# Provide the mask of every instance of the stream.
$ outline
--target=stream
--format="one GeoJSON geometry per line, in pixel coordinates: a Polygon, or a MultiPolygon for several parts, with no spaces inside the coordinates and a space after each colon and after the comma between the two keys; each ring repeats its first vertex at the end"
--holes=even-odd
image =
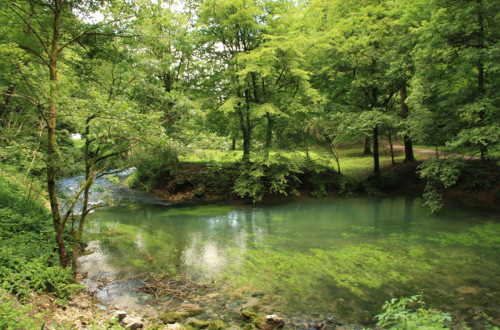
{"type": "MultiPolygon", "coordinates": [[[[79,260],[81,273],[86,274],[86,283],[103,303],[138,312],[151,318],[192,303],[206,310],[199,319],[221,319],[228,325],[237,326],[239,313],[244,309],[253,309],[263,314],[277,314],[286,320],[286,328],[308,329],[318,322],[326,325],[334,319],[350,325],[373,326],[373,317],[381,312],[383,303],[392,298],[421,294],[427,305],[444,311],[476,328],[488,321],[497,322],[500,316],[500,223],[498,214],[488,210],[467,208],[461,205],[449,205],[437,216],[428,216],[422,206],[422,200],[415,196],[342,198],[254,204],[244,202],[205,205],[173,204],[158,199],[150,195],[107,182],[103,178],[101,191],[94,194],[94,202],[102,200],[106,190],[113,196],[113,206],[100,209],[89,215],[85,240],[90,242],[86,252],[79,260]],[[135,290],[141,283],[137,276],[146,272],[173,271],[185,274],[197,282],[208,283],[209,287],[187,301],[159,298],[135,290]],[[108,285],[98,285],[102,279],[112,280],[108,285]]],[[[59,185],[68,190],[72,185],[68,179],[59,185]]]]}

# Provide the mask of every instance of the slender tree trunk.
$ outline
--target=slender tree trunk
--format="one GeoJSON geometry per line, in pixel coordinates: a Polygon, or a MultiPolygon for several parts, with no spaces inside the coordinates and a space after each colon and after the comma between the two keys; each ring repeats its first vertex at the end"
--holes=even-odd
{"type": "Polygon", "coordinates": [[[13,93],[15,89],[15,85],[14,83],[10,83],[3,97],[4,101],[1,105],[0,103],[0,119],[8,106],[8,103],[9,105],[13,93]]]}
{"type": "MultiPolygon", "coordinates": [[[[406,121],[409,115],[409,111],[408,107],[406,103],[407,95],[407,90],[406,81],[402,86],[400,90],[400,96],[401,114],[402,118],[406,121]]],[[[415,159],[413,149],[413,145],[411,140],[407,134],[403,136],[405,152],[405,157],[404,162],[411,162],[415,161],[415,159]]]]}
{"type": "MultiPolygon", "coordinates": [[[[81,211],[78,230],[73,234],[73,242],[72,261],[73,271],[76,276],[78,266],[78,262],[79,246],[80,241],[83,231],[88,206],[90,189],[90,183],[84,188],[84,198],[81,211]]],[[[93,166],[91,165],[90,148],[91,141],[90,136],[90,121],[95,117],[90,117],[86,119],[85,140],[85,147],[84,151],[85,163],[85,180],[87,183],[93,170],[93,166]]],[[[94,155],[93,159],[95,159],[97,155],[94,155]]]]}
{"type": "Polygon", "coordinates": [[[231,150],[234,150],[232,151],[236,150],[236,139],[234,138],[232,138],[232,143],[231,150]]]}
{"type": "Polygon", "coordinates": [[[265,159],[267,159],[270,151],[272,140],[272,134],[274,122],[270,114],[268,112],[266,115],[267,122],[266,135],[264,149],[265,147],[264,153],[265,151],[265,159]]]}
{"type": "Polygon", "coordinates": [[[373,149],[374,169],[374,174],[377,179],[380,178],[380,171],[379,154],[379,150],[378,131],[378,125],[375,125],[374,129],[373,130],[373,149]]]}
{"type": "MultiPolygon", "coordinates": [[[[477,83],[478,87],[477,91],[478,99],[482,99],[485,95],[484,76],[484,62],[480,57],[477,67],[478,72],[477,77],[477,83]]],[[[478,7],[478,19],[479,31],[480,45],[480,49],[484,48],[484,20],[483,11],[482,0],[476,0],[478,7]]],[[[480,156],[482,161],[486,161],[487,157],[488,149],[486,144],[480,142],[480,156]]],[[[479,114],[479,126],[484,126],[485,116],[484,107],[483,106],[479,114]]]]}
{"type": "Polygon", "coordinates": [[[394,154],[393,143],[392,134],[389,134],[388,138],[389,140],[390,147],[391,159],[392,165],[396,165],[394,158],[394,154]]]}
{"type": "Polygon", "coordinates": [[[60,25],[60,18],[63,4],[62,0],[56,0],[54,14],[54,22],[52,40],[50,47],[49,60],[50,84],[48,113],[47,116],[47,130],[48,134],[47,153],[47,181],[48,191],[56,237],[56,241],[58,245],[60,262],[62,267],[68,267],[68,259],[63,237],[64,224],[61,218],[58,199],[56,193],[56,177],[59,160],[57,149],[56,134],[57,97],[58,92],[57,85],[58,81],[57,70],[58,57],[59,53],[60,25]]]}
{"type": "Polygon", "coordinates": [[[366,137],[364,141],[364,148],[363,155],[370,155],[372,154],[371,147],[371,139],[368,137],[366,137]]]}
{"type": "Polygon", "coordinates": [[[250,106],[250,92],[247,88],[244,92],[245,100],[245,104],[246,110],[244,116],[240,107],[239,109],[240,123],[243,135],[243,153],[242,162],[246,163],[250,162],[250,155],[251,139],[250,106]]]}

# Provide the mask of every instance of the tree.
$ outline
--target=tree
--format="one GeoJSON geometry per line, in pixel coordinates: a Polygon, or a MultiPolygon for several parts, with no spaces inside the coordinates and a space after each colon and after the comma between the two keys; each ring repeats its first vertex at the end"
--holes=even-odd
{"type": "MultiPolygon", "coordinates": [[[[488,147],[498,144],[500,140],[498,102],[498,85],[499,59],[498,55],[500,30],[497,14],[500,10],[500,6],[497,1],[483,0],[461,2],[442,0],[433,3],[432,14],[428,22],[418,29],[422,39],[425,35],[425,42],[418,43],[415,57],[418,68],[418,73],[411,82],[414,92],[409,97],[412,104],[428,118],[442,118],[431,123],[427,128],[434,131],[441,130],[450,132],[440,140],[453,146],[464,145],[474,145],[478,147],[481,159],[488,159],[488,147]]],[[[431,131],[429,135],[436,135],[431,131]]]]}
{"type": "MultiPolygon", "coordinates": [[[[389,75],[391,61],[395,54],[389,38],[390,32],[387,27],[391,20],[388,14],[392,5],[389,1],[372,1],[360,3],[356,2],[346,7],[343,1],[337,1],[330,3],[319,2],[316,11],[322,13],[316,17],[324,27],[330,27],[324,29],[322,51],[320,58],[322,68],[315,79],[329,95],[330,100],[340,108],[348,109],[362,114],[368,111],[366,115],[352,117],[357,119],[362,118],[366,120],[363,125],[370,131],[369,135],[373,141],[374,176],[380,177],[379,153],[380,115],[386,113],[393,105],[393,98],[400,88],[399,82],[389,75]]],[[[362,127],[353,122],[354,127],[362,127]]]]}
{"type": "Polygon", "coordinates": [[[218,47],[223,49],[219,52],[225,74],[224,88],[229,90],[222,91],[225,96],[225,105],[222,109],[226,112],[235,112],[243,138],[243,161],[247,163],[250,159],[250,151],[253,126],[252,119],[252,80],[238,79],[237,73],[242,69],[237,57],[239,53],[249,52],[258,47],[262,40],[263,31],[267,17],[263,2],[258,0],[238,0],[234,1],[222,0],[206,0],[198,8],[199,22],[202,27],[202,32],[213,40],[218,47]]]}
{"type": "MultiPolygon", "coordinates": [[[[66,246],[63,237],[64,228],[70,218],[77,200],[83,193],[84,203],[81,211],[80,226],[74,237],[73,261],[75,268],[78,249],[78,243],[82,233],[86,215],[93,209],[88,206],[88,197],[91,185],[108,168],[110,159],[115,156],[124,156],[136,143],[137,130],[141,129],[149,131],[156,126],[147,118],[141,118],[142,114],[130,110],[138,108],[117,97],[116,93],[118,80],[111,74],[112,81],[108,90],[94,93],[95,89],[88,85],[84,95],[68,95],[72,92],[67,83],[64,90],[60,84],[60,69],[70,64],[73,58],[78,57],[76,45],[85,49],[85,43],[91,35],[96,39],[103,36],[115,36],[126,26],[120,17],[112,15],[116,2],[107,2],[111,14],[99,23],[85,23],[82,18],[87,13],[102,8],[104,1],[75,1],[57,0],[42,2],[28,0],[8,2],[8,11],[23,23],[19,29],[12,31],[12,40],[22,49],[31,55],[34,61],[46,67],[48,74],[40,79],[49,85],[46,95],[43,89],[37,91],[37,106],[47,128],[47,139],[45,156],[47,173],[47,186],[61,266],[65,267],[69,264],[66,246]],[[56,191],[56,181],[61,163],[65,161],[59,150],[57,118],[72,117],[77,127],[80,119],[84,118],[83,135],[85,139],[85,180],[65,211],[62,215],[56,191]],[[116,24],[119,20],[123,22],[120,26],[116,24]]],[[[63,76],[66,83],[70,82],[71,78],[69,73],[63,76]]]]}

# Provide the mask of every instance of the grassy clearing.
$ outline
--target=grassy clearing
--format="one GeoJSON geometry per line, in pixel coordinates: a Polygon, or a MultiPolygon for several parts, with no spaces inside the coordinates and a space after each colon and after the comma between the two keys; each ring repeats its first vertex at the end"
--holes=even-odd
{"type": "MultiPolygon", "coordinates": [[[[370,155],[363,155],[363,147],[358,144],[343,146],[339,148],[340,160],[340,167],[342,174],[354,177],[365,177],[371,174],[373,170],[373,157],[370,155]]],[[[243,150],[225,151],[210,149],[196,149],[179,157],[180,162],[193,163],[220,163],[229,164],[241,161],[243,150]]],[[[309,151],[309,158],[317,163],[328,167],[336,171],[337,165],[332,155],[326,150],[317,148],[317,149],[309,151]]],[[[270,159],[281,157],[296,161],[307,161],[307,155],[305,151],[275,151],[270,153],[270,159]]],[[[389,147],[380,146],[380,167],[391,166],[391,156],[389,147]]],[[[404,155],[402,151],[395,151],[395,160],[398,164],[403,161],[404,155]]],[[[428,154],[422,154],[415,151],[415,157],[419,160],[424,160],[430,157],[428,154]]],[[[426,148],[432,150],[433,147],[426,148]]]]}

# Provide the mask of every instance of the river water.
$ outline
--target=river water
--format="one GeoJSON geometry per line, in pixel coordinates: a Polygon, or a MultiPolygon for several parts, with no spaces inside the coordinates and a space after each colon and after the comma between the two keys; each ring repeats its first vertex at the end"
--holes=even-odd
{"type": "Polygon", "coordinates": [[[236,321],[241,309],[252,307],[262,313],[279,315],[298,328],[335,317],[349,324],[373,324],[373,316],[380,313],[384,301],[397,297],[421,294],[428,305],[450,313],[456,318],[476,325],[500,317],[500,224],[498,214],[486,210],[466,208],[459,205],[447,206],[439,216],[428,216],[423,208],[421,199],[415,196],[313,200],[260,204],[233,203],[229,204],[193,205],[169,204],[146,195],[121,188],[126,197],[114,206],[99,210],[90,215],[86,240],[91,240],[88,254],[80,257],[81,271],[91,277],[122,279],[99,290],[97,296],[106,303],[130,309],[147,310],[151,315],[174,308],[183,302],[166,299],[153,302],[151,295],[134,292],[139,282],[134,277],[146,271],[176,271],[190,276],[193,280],[210,284],[210,288],[189,300],[207,310],[200,318],[220,318],[229,324],[236,321]]]}

